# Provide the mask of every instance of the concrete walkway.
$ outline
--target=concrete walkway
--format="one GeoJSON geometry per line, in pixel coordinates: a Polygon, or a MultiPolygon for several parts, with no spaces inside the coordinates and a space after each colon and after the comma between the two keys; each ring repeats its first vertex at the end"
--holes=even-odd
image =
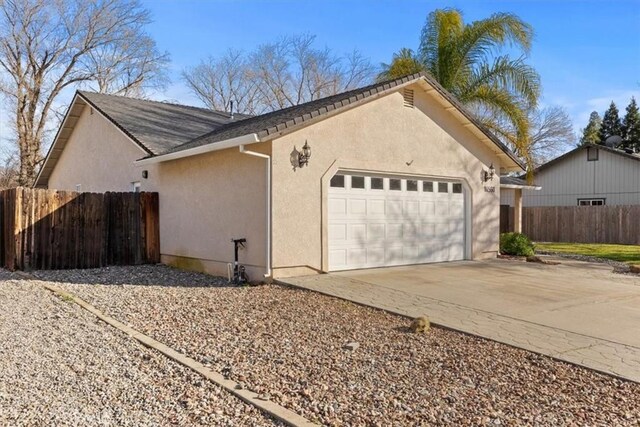
{"type": "Polygon", "coordinates": [[[429,315],[433,323],[525,349],[634,381],[640,382],[640,277],[612,273],[611,268],[605,264],[587,263],[562,259],[561,265],[555,266],[500,260],[449,263],[363,270],[286,279],[281,282],[407,316],[429,315]]]}

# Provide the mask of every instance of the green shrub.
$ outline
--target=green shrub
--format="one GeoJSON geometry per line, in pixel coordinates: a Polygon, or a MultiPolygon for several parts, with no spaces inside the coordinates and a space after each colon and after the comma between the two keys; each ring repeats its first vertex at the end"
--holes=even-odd
{"type": "Polygon", "coordinates": [[[526,235],[519,233],[503,233],[500,237],[500,252],[503,254],[519,256],[530,256],[534,255],[534,246],[530,239],[526,235]]]}

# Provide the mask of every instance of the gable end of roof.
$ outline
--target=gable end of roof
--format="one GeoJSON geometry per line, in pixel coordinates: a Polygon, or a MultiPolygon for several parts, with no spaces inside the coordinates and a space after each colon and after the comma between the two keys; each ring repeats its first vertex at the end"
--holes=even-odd
{"type": "Polygon", "coordinates": [[[85,96],[81,90],[76,93],[89,105],[97,111],[104,117],[108,120],[121,131],[144,151],[149,155],[153,155],[154,153],[125,128],[112,117],[104,111],[93,102],[86,96],[85,96]]]}
{"type": "Polygon", "coordinates": [[[597,145],[588,145],[580,146],[551,160],[535,169],[532,173],[536,174],[545,170],[559,163],[578,152],[585,150],[588,148],[594,148],[608,152],[626,158],[633,160],[640,161],[640,154],[631,154],[621,150],[606,146],[602,145],[597,145]]]}
{"type": "Polygon", "coordinates": [[[436,91],[482,134],[519,168],[525,170],[525,165],[512,151],[476,119],[447,91],[425,72],[421,72],[385,82],[374,84],[313,101],[245,119],[240,122],[228,124],[176,147],[158,156],[175,153],[252,134],[257,136],[259,140],[271,139],[283,135],[347,109],[387,94],[399,88],[422,80],[436,91]]]}

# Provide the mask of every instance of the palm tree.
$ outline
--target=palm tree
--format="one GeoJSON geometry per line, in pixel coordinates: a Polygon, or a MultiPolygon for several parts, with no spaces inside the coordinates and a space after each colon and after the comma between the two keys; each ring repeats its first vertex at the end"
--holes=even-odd
{"type": "Polygon", "coordinates": [[[408,49],[403,49],[393,57],[391,64],[383,64],[383,71],[377,79],[397,78],[410,72],[427,71],[446,89],[473,112],[486,127],[511,144],[515,151],[530,163],[529,146],[529,112],[536,107],[540,91],[540,78],[533,68],[523,61],[529,52],[533,35],[532,27],[512,13],[496,13],[485,19],[465,24],[461,12],[456,9],[438,9],[430,13],[423,28],[417,55],[408,49]],[[523,54],[515,59],[500,53],[506,47],[519,49],[523,54]]]}
{"type": "Polygon", "coordinates": [[[382,72],[378,75],[377,80],[382,81],[387,80],[406,75],[414,74],[425,70],[424,66],[416,56],[412,50],[407,48],[403,48],[393,55],[391,64],[382,63],[382,72]]]}

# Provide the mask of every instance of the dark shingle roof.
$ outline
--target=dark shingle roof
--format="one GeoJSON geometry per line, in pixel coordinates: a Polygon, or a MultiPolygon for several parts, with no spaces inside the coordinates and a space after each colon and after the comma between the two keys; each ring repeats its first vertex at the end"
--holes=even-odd
{"type": "Polygon", "coordinates": [[[202,146],[250,134],[257,134],[258,138],[263,138],[277,134],[287,129],[298,126],[303,123],[378,94],[387,92],[392,88],[424,78],[432,87],[477,127],[498,147],[524,170],[524,165],[511,150],[479,122],[447,91],[432,77],[427,73],[421,72],[391,80],[374,84],[269,113],[245,119],[239,122],[227,124],[184,144],[171,148],[167,153],[177,152],[202,146]]]}
{"type": "Polygon", "coordinates": [[[528,185],[526,181],[520,178],[509,176],[501,176],[500,178],[500,182],[501,184],[514,185],[519,185],[524,186],[528,185]]]}
{"type": "Polygon", "coordinates": [[[371,96],[413,79],[411,75],[404,78],[383,83],[375,84],[334,95],[250,118],[241,122],[230,124],[212,131],[176,148],[172,149],[171,152],[180,151],[241,136],[255,133],[261,138],[277,133],[286,128],[294,126],[316,117],[350,104],[354,102],[371,96]]]}
{"type": "Polygon", "coordinates": [[[195,138],[227,124],[240,121],[250,116],[238,114],[231,120],[229,113],[182,105],[81,91],[77,93],[94,108],[98,110],[136,142],[151,155],[162,154],[195,138]]]}

